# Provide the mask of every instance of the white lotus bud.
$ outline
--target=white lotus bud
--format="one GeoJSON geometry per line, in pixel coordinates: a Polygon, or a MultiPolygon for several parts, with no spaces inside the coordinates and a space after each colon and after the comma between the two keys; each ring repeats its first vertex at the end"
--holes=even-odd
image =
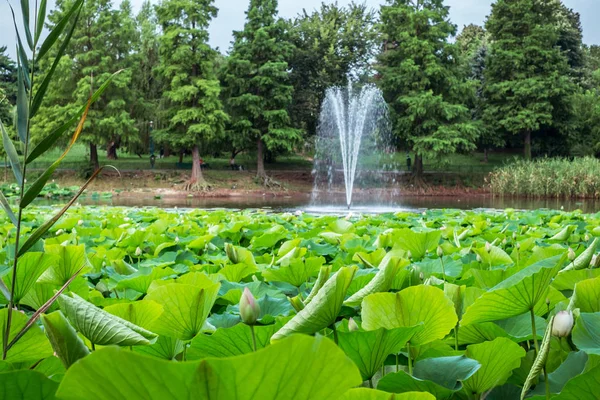
{"type": "Polygon", "coordinates": [[[56,236],[62,235],[64,232],[64,230],[62,229],[58,229],[60,230],[57,230],[55,234],[56,234],[56,236]]]}
{"type": "Polygon", "coordinates": [[[420,272],[419,274],[419,278],[422,282],[424,280],[424,276],[423,272],[420,272]]]}
{"type": "Polygon", "coordinates": [[[571,261],[575,260],[576,256],[576,254],[573,249],[569,247],[568,252],[568,257],[570,261],[571,261]]]}
{"type": "Polygon", "coordinates": [[[559,337],[565,337],[569,335],[573,327],[574,320],[573,315],[571,311],[561,311],[556,314],[553,322],[552,329],[552,335],[559,337]]]}
{"type": "Polygon", "coordinates": [[[80,219],[79,221],[78,219],[78,224],[79,226],[83,225],[84,221],[80,219]]]}
{"type": "Polygon", "coordinates": [[[142,255],[142,251],[140,247],[137,247],[135,251],[135,255],[139,257],[140,256],[142,255]]]}
{"type": "Polygon", "coordinates": [[[513,240],[516,240],[517,239],[517,235],[516,232],[513,232],[512,237],[513,240]]]}
{"type": "Polygon", "coordinates": [[[258,319],[260,315],[260,307],[252,294],[249,289],[245,287],[239,303],[239,310],[242,321],[248,325],[254,325],[258,319]]]}
{"type": "Polygon", "coordinates": [[[303,212],[302,210],[296,210],[294,214],[297,216],[302,216],[303,212]]]}
{"type": "Polygon", "coordinates": [[[485,243],[485,248],[486,252],[490,253],[489,252],[491,251],[492,245],[488,242],[485,243]]]}
{"type": "Polygon", "coordinates": [[[480,263],[482,262],[482,260],[479,254],[477,254],[476,257],[477,262],[480,263]]]}
{"type": "Polygon", "coordinates": [[[437,255],[439,258],[443,257],[444,253],[443,249],[440,247],[442,246],[438,246],[437,249],[437,255]]]}
{"type": "Polygon", "coordinates": [[[584,239],[586,242],[590,240],[590,238],[589,234],[586,233],[584,237],[584,239]]]}
{"type": "Polygon", "coordinates": [[[348,321],[348,328],[350,332],[358,331],[359,329],[358,325],[357,324],[351,316],[348,321]]]}
{"type": "Polygon", "coordinates": [[[131,220],[131,218],[127,217],[125,217],[124,220],[125,221],[127,222],[131,220]]]}
{"type": "Polygon", "coordinates": [[[65,247],[69,244],[69,240],[65,240],[67,241],[62,242],[60,245],[64,247],[65,247]]]}
{"type": "Polygon", "coordinates": [[[516,243],[516,249],[519,250],[520,250],[521,246],[520,243],[516,243]]]}
{"type": "Polygon", "coordinates": [[[175,241],[175,243],[179,243],[180,240],[178,236],[176,236],[175,241]]]}
{"type": "Polygon", "coordinates": [[[408,260],[412,259],[412,255],[410,251],[407,251],[406,255],[407,259],[410,259],[408,260]]]}

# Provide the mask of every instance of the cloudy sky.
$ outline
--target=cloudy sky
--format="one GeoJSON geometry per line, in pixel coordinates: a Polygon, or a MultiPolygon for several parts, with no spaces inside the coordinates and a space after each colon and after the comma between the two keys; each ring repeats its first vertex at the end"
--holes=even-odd
{"type": "MultiPolygon", "coordinates": [[[[216,5],[219,9],[219,15],[212,23],[210,29],[210,41],[213,46],[218,47],[223,51],[228,50],[232,39],[231,31],[243,29],[245,14],[248,4],[248,0],[216,0],[216,5]]],[[[446,0],[446,4],[451,7],[450,11],[451,19],[459,28],[470,23],[482,24],[489,12],[492,0],[446,0]]],[[[581,14],[584,33],[584,42],[591,44],[600,44],[600,26],[597,22],[596,18],[600,17],[600,0],[562,0],[568,7],[572,8],[581,14]]],[[[6,1],[0,0],[0,46],[7,45],[12,56],[14,56],[15,38],[10,10],[6,1]]],[[[301,12],[303,8],[309,11],[319,7],[321,0],[279,0],[280,17],[292,17],[301,12]]],[[[364,0],[370,6],[376,8],[385,0],[364,0]]],[[[138,10],[143,0],[131,0],[135,10],[138,10]]],[[[19,2],[15,0],[8,0],[17,10],[19,2]]],[[[347,4],[351,0],[337,0],[340,5],[347,4]]],[[[53,0],[48,0],[48,4],[53,4],[53,0]]],[[[325,0],[325,2],[334,2],[331,0],[325,0]]],[[[116,3],[120,0],[112,0],[116,3]]]]}

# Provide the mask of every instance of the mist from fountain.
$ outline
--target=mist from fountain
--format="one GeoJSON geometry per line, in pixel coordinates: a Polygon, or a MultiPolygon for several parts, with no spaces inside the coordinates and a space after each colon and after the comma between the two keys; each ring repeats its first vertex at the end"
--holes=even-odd
{"type": "Polygon", "coordinates": [[[330,194],[337,183],[336,179],[340,168],[342,168],[346,205],[350,208],[358,173],[362,169],[372,174],[382,174],[381,155],[386,153],[389,143],[389,127],[387,107],[381,92],[375,85],[367,84],[359,87],[349,80],[347,87],[332,87],[327,90],[321,110],[317,138],[315,144],[315,153],[313,173],[315,177],[315,184],[313,190],[313,204],[318,202],[319,194],[325,191],[330,194]]]}

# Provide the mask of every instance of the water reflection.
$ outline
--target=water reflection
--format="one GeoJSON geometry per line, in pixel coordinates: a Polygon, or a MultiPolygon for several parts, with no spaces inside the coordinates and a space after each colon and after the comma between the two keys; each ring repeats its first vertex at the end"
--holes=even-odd
{"type": "MultiPolygon", "coordinates": [[[[208,197],[195,198],[177,197],[169,197],[157,198],[141,193],[134,196],[129,194],[107,198],[89,197],[81,198],[79,202],[83,205],[93,205],[172,208],[172,207],[209,209],[214,208],[246,209],[251,208],[264,208],[279,211],[294,210],[299,209],[311,212],[344,212],[346,208],[346,197],[342,194],[330,195],[325,198],[321,197],[322,205],[311,204],[310,194],[287,196],[259,196],[253,195],[212,198],[208,197]]],[[[600,210],[600,201],[589,199],[581,200],[505,198],[479,195],[475,196],[405,196],[399,195],[392,198],[386,198],[376,194],[358,196],[353,200],[352,208],[353,212],[385,212],[403,210],[436,209],[445,208],[465,209],[488,208],[503,209],[507,208],[524,209],[536,209],[543,208],[570,211],[579,209],[587,213],[594,213],[600,210]]],[[[43,205],[51,205],[61,203],[56,201],[41,200],[36,203],[43,205]]]]}

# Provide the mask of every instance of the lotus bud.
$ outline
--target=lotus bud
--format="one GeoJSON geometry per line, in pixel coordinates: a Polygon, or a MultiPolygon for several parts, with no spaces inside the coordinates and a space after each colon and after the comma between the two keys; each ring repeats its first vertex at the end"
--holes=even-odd
{"type": "Polygon", "coordinates": [[[78,224],[79,226],[83,225],[84,221],[80,219],[79,221],[78,219],[78,224]]]}
{"type": "Polygon", "coordinates": [[[230,261],[235,264],[239,263],[237,251],[233,245],[229,243],[225,243],[225,251],[230,261]]]}
{"type": "Polygon", "coordinates": [[[571,261],[575,260],[576,256],[576,254],[573,249],[569,247],[568,252],[568,257],[570,261],[571,261]]]}
{"type": "Polygon", "coordinates": [[[410,259],[408,260],[412,259],[412,253],[409,251],[407,251],[406,255],[407,259],[410,259]]]}
{"type": "Polygon", "coordinates": [[[176,236],[175,241],[175,243],[179,243],[180,240],[178,236],[176,236]]]}
{"type": "Polygon", "coordinates": [[[420,272],[419,274],[419,278],[422,282],[424,280],[424,276],[423,272],[420,272]]]}
{"type": "Polygon", "coordinates": [[[520,243],[516,243],[516,249],[519,250],[520,250],[521,246],[520,243]]]}
{"type": "Polygon", "coordinates": [[[348,321],[348,328],[350,332],[358,331],[359,329],[358,325],[357,324],[351,316],[348,321]]]}
{"type": "Polygon", "coordinates": [[[513,232],[512,237],[513,240],[516,240],[517,239],[517,235],[516,232],[513,232]]]}
{"type": "Polygon", "coordinates": [[[561,311],[556,314],[553,322],[552,329],[552,335],[559,337],[565,337],[569,335],[573,327],[574,320],[573,315],[571,311],[561,311]]]}
{"type": "Polygon", "coordinates": [[[142,251],[140,247],[137,247],[135,251],[135,255],[138,257],[142,255],[142,251]]]}
{"type": "Polygon", "coordinates": [[[437,249],[437,255],[439,258],[443,257],[444,253],[442,248],[440,247],[442,246],[438,246],[437,249]]]}
{"type": "Polygon", "coordinates": [[[69,242],[69,240],[65,240],[67,241],[62,242],[60,245],[64,247],[68,246],[69,242]]]}
{"type": "Polygon", "coordinates": [[[587,243],[590,239],[590,238],[589,234],[586,233],[584,237],[584,239],[587,243]]]}
{"type": "Polygon", "coordinates": [[[297,216],[302,216],[303,212],[302,210],[296,210],[294,214],[297,216]]]}
{"type": "Polygon", "coordinates": [[[491,250],[492,245],[488,242],[485,243],[485,249],[487,253],[488,251],[488,254],[491,250]]]}
{"type": "Polygon", "coordinates": [[[591,261],[591,268],[596,268],[600,267],[600,257],[598,254],[594,254],[591,261]]]}
{"type": "Polygon", "coordinates": [[[252,294],[249,289],[245,287],[239,303],[239,310],[241,318],[244,323],[248,325],[254,325],[258,319],[260,314],[260,307],[252,294]]]}
{"type": "Polygon", "coordinates": [[[476,257],[477,262],[480,263],[482,262],[482,260],[479,254],[477,254],[476,257]]]}
{"type": "Polygon", "coordinates": [[[505,237],[502,242],[502,245],[505,246],[507,245],[507,240],[505,237]]]}
{"type": "Polygon", "coordinates": [[[56,234],[56,236],[62,235],[64,232],[64,230],[62,229],[58,229],[60,230],[57,230],[55,234],[56,234]]]}
{"type": "Polygon", "coordinates": [[[550,299],[548,298],[547,297],[545,301],[547,306],[551,305],[550,304],[550,299]]]}

